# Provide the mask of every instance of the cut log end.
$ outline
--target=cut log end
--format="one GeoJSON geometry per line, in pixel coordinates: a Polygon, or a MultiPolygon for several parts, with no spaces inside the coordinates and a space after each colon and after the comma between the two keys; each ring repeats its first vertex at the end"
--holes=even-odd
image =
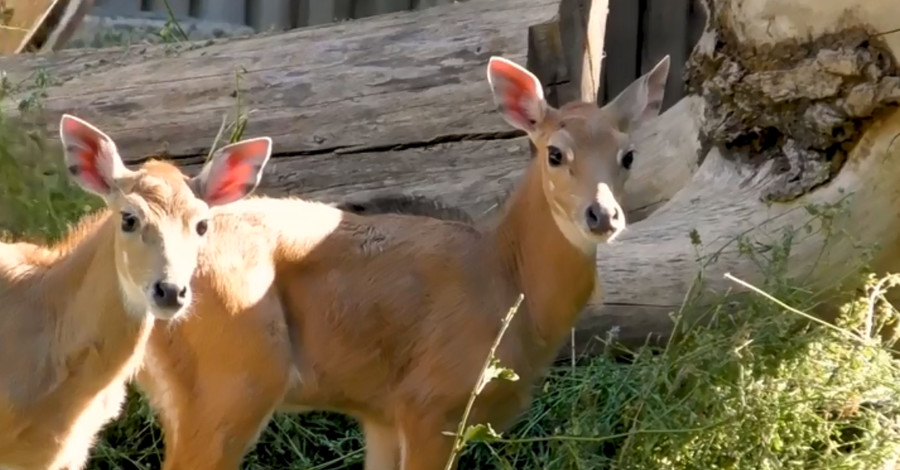
{"type": "Polygon", "coordinates": [[[876,116],[887,108],[900,103],[900,78],[895,60],[887,44],[866,25],[855,24],[811,38],[792,38],[772,43],[761,44],[739,40],[730,3],[718,2],[714,5],[713,26],[690,59],[687,76],[689,92],[701,95],[707,103],[701,133],[704,150],[717,146],[727,156],[756,167],[765,164],[777,175],[768,180],[760,195],[763,200],[782,202],[793,200],[834,178],[842,167],[847,155],[876,116]]]}

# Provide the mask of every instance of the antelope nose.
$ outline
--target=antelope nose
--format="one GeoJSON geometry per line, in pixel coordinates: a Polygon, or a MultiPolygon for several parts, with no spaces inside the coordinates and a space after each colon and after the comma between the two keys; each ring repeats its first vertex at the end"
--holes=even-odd
{"type": "Polygon", "coordinates": [[[598,202],[594,202],[587,208],[585,216],[588,229],[593,233],[597,235],[607,235],[622,227],[622,221],[621,212],[616,206],[609,208],[601,206],[598,202]]]}
{"type": "Polygon", "coordinates": [[[153,299],[157,306],[161,308],[179,308],[183,306],[187,293],[187,287],[182,287],[173,283],[160,281],[155,283],[153,287],[153,299]]]}

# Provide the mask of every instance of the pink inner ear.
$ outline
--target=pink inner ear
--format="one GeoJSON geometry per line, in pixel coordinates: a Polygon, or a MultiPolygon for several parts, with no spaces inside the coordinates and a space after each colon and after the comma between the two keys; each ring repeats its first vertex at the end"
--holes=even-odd
{"type": "Polygon", "coordinates": [[[267,142],[263,141],[246,143],[230,150],[218,179],[209,187],[207,199],[214,201],[222,199],[231,199],[242,193],[247,185],[252,179],[254,168],[253,160],[261,155],[265,155],[267,142]]]}
{"type": "Polygon", "coordinates": [[[534,80],[509,63],[500,61],[496,61],[491,64],[491,74],[496,76],[505,82],[499,89],[502,101],[508,112],[513,114],[530,123],[531,119],[522,105],[526,99],[533,99],[537,96],[534,80]]]}
{"type": "Polygon", "coordinates": [[[100,145],[99,138],[93,130],[83,125],[79,122],[75,120],[70,119],[65,121],[65,131],[79,141],[85,149],[79,152],[76,156],[79,169],[79,177],[83,179],[88,184],[104,191],[109,191],[110,187],[101,175],[98,166],[98,158],[100,158],[100,145]]]}

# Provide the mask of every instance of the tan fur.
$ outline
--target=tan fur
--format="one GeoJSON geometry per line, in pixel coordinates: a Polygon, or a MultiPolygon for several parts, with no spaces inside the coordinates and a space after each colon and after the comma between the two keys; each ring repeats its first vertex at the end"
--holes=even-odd
{"type": "MultiPolygon", "coordinates": [[[[110,199],[109,208],[83,218],[62,241],[47,247],[23,242],[0,244],[0,435],[0,468],[25,469],[81,469],[86,460],[92,441],[102,425],[118,414],[124,397],[124,384],[139,366],[150,329],[150,315],[127,308],[120,287],[124,278],[139,280],[154,269],[147,265],[163,255],[163,245],[145,245],[125,238],[120,230],[119,210],[139,208],[143,225],[157,231],[176,225],[181,226],[207,211],[205,204],[195,198],[182,173],[169,163],[151,161],[119,182],[122,190],[110,199]]],[[[170,261],[192,272],[197,255],[170,261]]],[[[170,244],[184,243],[192,233],[182,231],[166,240],[170,244]]]]}
{"type": "MultiPolygon", "coordinates": [[[[490,422],[499,430],[507,429],[529,404],[532,385],[542,377],[594,289],[596,244],[615,236],[615,232],[592,233],[585,226],[585,209],[593,203],[610,210],[619,209],[615,197],[626,177],[619,161],[628,147],[626,128],[638,119],[624,119],[618,104],[602,109],[587,103],[570,104],[558,110],[543,106],[528,132],[537,150],[522,181],[495,222],[485,226],[415,215],[384,214],[360,215],[304,200],[255,198],[213,211],[216,235],[203,250],[193,288],[197,295],[192,315],[173,325],[156,325],[150,336],[146,365],[137,379],[161,413],[166,442],[164,470],[236,469],[274,411],[333,410],[360,419],[367,443],[365,470],[439,470],[449,457],[452,440],[441,432],[454,430],[504,316],[521,291],[526,299],[497,351],[502,363],[518,372],[519,382],[493,381],[483,391],[470,418],[472,422],[490,422]],[[566,153],[567,166],[548,167],[548,148],[552,144],[566,153]]],[[[655,82],[649,99],[634,99],[636,113],[658,112],[655,82]]],[[[508,83],[529,83],[520,76],[508,83]]],[[[632,95],[645,89],[632,87],[632,95]]]]}
{"type": "Polygon", "coordinates": [[[467,224],[401,215],[356,216],[327,206],[296,200],[254,199],[218,211],[214,219],[217,236],[202,253],[193,315],[175,325],[155,328],[149,345],[148,369],[138,378],[162,412],[167,444],[165,469],[235,468],[275,408],[319,408],[346,412],[364,421],[371,455],[368,469],[395,468],[374,462],[400,450],[377,445],[398,446],[401,434],[412,452],[404,469],[436,468],[437,460],[447,459],[449,442],[439,431],[453,429],[501,319],[522,289],[526,296],[525,306],[501,347],[500,358],[522,376],[521,382],[488,386],[473,419],[493,419],[497,426],[508,424],[528,403],[530,385],[547,366],[594,286],[594,255],[575,248],[559,233],[542,192],[541,160],[537,158],[499,227],[482,232],[467,224]]]}

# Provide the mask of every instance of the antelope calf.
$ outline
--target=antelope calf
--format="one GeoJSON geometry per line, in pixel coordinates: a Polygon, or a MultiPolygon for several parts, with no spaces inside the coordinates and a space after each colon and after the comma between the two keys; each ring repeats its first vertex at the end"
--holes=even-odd
{"type": "Polygon", "coordinates": [[[270,138],[248,140],[224,147],[206,164],[199,175],[189,179],[171,164],[151,160],[135,171],[125,168],[114,142],[96,127],[66,114],[60,121],[60,133],[69,174],[82,188],[104,198],[108,209],[83,218],[60,242],[48,247],[28,243],[0,244],[0,458],[0,469],[79,470],[85,463],[94,437],[104,424],[118,414],[124,397],[124,385],[140,364],[153,318],[170,321],[183,313],[192,301],[190,282],[197,263],[198,250],[210,235],[210,206],[224,205],[243,197],[254,189],[270,153],[270,138]]]}
{"type": "Polygon", "coordinates": [[[519,382],[490,382],[477,400],[470,420],[506,429],[529,404],[532,386],[545,372],[594,289],[596,245],[614,239],[627,224],[617,198],[636,158],[630,138],[633,130],[658,115],[669,65],[668,56],[604,107],[578,101],[556,109],[544,102],[541,84],[529,71],[497,56],[488,65],[488,80],[503,117],[512,125],[527,132],[537,152],[498,220],[488,226],[414,215],[386,214],[360,215],[304,200],[252,198],[219,211],[211,224],[220,235],[205,246],[198,271],[196,313],[170,328],[153,328],[145,364],[137,378],[161,412],[166,442],[165,469],[236,469],[274,411],[332,410],[348,414],[360,420],[366,440],[365,470],[442,470],[454,441],[441,433],[454,430],[505,314],[521,291],[526,297],[498,350],[499,360],[519,373],[519,382]]]}

